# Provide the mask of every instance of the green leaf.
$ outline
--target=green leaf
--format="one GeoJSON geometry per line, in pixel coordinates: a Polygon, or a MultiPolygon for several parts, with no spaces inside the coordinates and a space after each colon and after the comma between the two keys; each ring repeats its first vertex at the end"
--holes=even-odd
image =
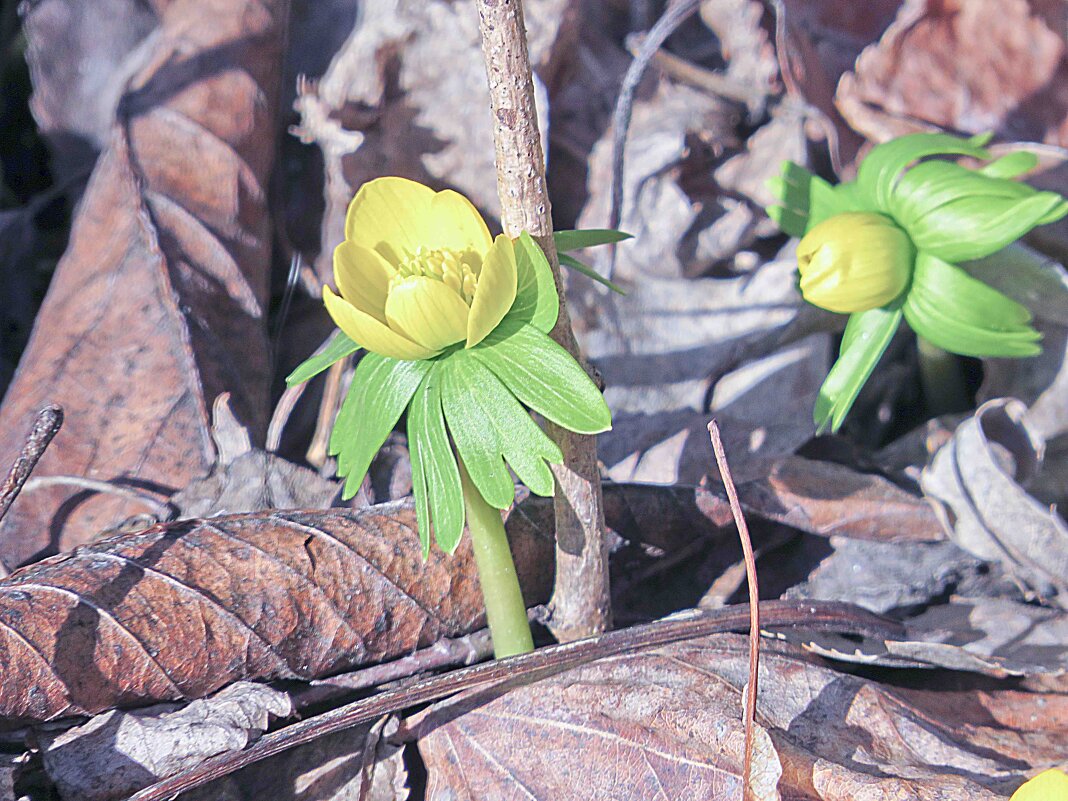
{"type": "Polygon", "coordinates": [[[615,243],[632,238],[631,234],[613,229],[585,229],[583,230],[563,230],[554,232],[553,236],[558,252],[567,252],[606,244],[615,243]]]}
{"type": "Polygon", "coordinates": [[[425,558],[429,554],[430,540],[428,523],[432,522],[436,542],[443,551],[451,553],[456,549],[462,536],[465,518],[462,486],[456,460],[447,435],[442,405],[442,384],[445,367],[443,361],[434,363],[423,379],[412,400],[408,418],[408,434],[419,534],[425,558]]]}
{"type": "Polygon", "coordinates": [[[495,374],[521,402],[554,423],[577,433],[593,434],[611,429],[611,414],[600,392],[586,373],[571,355],[542,332],[529,325],[510,325],[507,320],[470,352],[495,374]]]}
{"type": "Polygon", "coordinates": [[[467,350],[449,357],[443,399],[443,403],[450,430],[464,464],[479,490],[491,505],[502,509],[512,502],[514,490],[510,476],[501,472],[501,459],[505,459],[518,476],[536,495],[549,496],[554,494],[554,479],[547,463],[560,463],[563,458],[558,446],[548,438],[504,384],[467,350]],[[496,496],[491,500],[483,486],[496,496]]]}
{"type": "Polygon", "coordinates": [[[348,394],[335,421],[329,444],[329,454],[338,456],[338,475],[346,478],[342,499],[347,499],[356,494],[373,458],[398,421],[430,367],[430,361],[402,361],[368,352],[357,366],[348,394]]]}
{"type": "Polygon", "coordinates": [[[982,174],[994,178],[1014,178],[1032,170],[1039,164],[1037,155],[1029,151],[1014,151],[991,162],[977,171],[982,174]]]}
{"type": "Polygon", "coordinates": [[[468,352],[454,354],[444,361],[442,400],[446,420],[459,456],[476,486],[488,504],[499,509],[506,509],[514,500],[514,484],[505,464],[502,445],[496,428],[489,417],[499,411],[492,408],[482,396],[482,387],[469,382],[469,373],[463,368],[468,352]]]}
{"type": "Polygon", "coordinates": [[[1013,357],[1034,356],[1041,352],[1038,342],[1042,336],[1030,326],[1031,315],[1027,308],[973,277],[962,269],[930,254],[920,253],[917,258],[912,287],[906,297],[903,310],[906,320],[915,332],[943,350],[974,357],[1013,357]]]}
{"type": "Polygon", "coordinates": [[[861,390],[891,341],[902,319],[901,300],[896,300],[884,307],[856,313],[850,316],[844,334],[839,356],[820,389],[814,412],[814,419],[820,433],[829,426],[833,432],[839,429],[861,390]]]}
{"type": "Polygon", "coordinates": [[[577,259],[565,253],[559,253],[558,259],[561,265],[566,266],[599,283],[617,293],[625,296],[627,293],[617,285],[577,259]]]}
{"type": "Polygon", "coordinates": [[[927,157],[939,155],[964,155],[985,160],[990,156],[980,142],[987,141],[981,138],[968,140],[946,134],[917,133],[896,138],[874,148],[863,161],[858,169],[857,184],[878,210],[887,211],[891,209],[891,197],[898,180],[909,165],[927,157]]]}
{"type": "Polygon", "coordinates": [[[1068,212],[1068,204],[1058,193],[1040,192],[1024,184],[1007,179],[995,178],[952,164],[941,162],[926,162],[911,169],[899,182],[892,198],[891,209],[898,221],[906,228],[917,247],[949,262],[982,258],[1007,246],[1036,226],[1059,218],[1068,212]]]}
{"type": "Polygon", "coordinates": [[[767,213],[785,233],[798,238],[803,237],[806,232],[819,223],[837,214],[850,211],[868,211],[861,198],[855,193],[851,184],[833,186],[796,163],[785,161],[782,167],[781,175],[768,181],[767,186],[781,201],[781,205],[768,206],[767,213]]]}
{"type": "Polygon", "coordinates": [[[320,354],[311,357],[302,363],[287,377],[286,382],[288,388],[307,381],[327,369],[333,364],[356,351],[360,346],[351,340],[344,332],[337,330],[331,340],[320,354]]]}
{"type": "Polygon", "coordinates": [[[959,264],[968,274],[1026,306],[1035,318],[1068,327],[1068,272],[1054,260],[1021,243],[1016,243],[981,260],[959,264]]]}
{"type": "Polygon", "coordinates": [[[517,291],[516,298],[506,318],[526,322],[547,333],[555,325],[559,310],[559,299],[551,269],[543,251],[527,232],[523,232],[514,242],[517,270],[517,291]]]}

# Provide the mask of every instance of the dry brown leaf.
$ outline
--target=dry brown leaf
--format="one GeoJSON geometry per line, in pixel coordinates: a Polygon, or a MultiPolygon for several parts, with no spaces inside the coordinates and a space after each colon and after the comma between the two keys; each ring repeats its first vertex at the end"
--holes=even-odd
{"type": "Polygon", "coordinates": [[[1068,43],[1065,36],[1068,14],[1063,4],[1046,0],[955,0],[934,3],[927,0],[907,0],[880,41],[860,54],[854,72],[843,74],[836,95],[836,104],[851,125],[873,141],[882,141],[929,126],[973,133],[993,131],[1010,140],[1028,140],[1068,146],[1068,43]]]}
{"type": "MultiPolygon", "coordinates": [[[[445,637],[466,633],[483,625],[484,612],[468,540],[450,557],[435,549],[424,564],[410,503],[395,503],[356,512],[332,511],[237,515],[158,526],[78,549],[20,570],[0,584],[0,718],[42,720],[155,701],[202,697],[238,679],[311,678],[396,657],[445,637]]],[[[521,525],[511,527],[512,543],[528,600],[535,603],[548,595],[551,544],[536,520],[523,515],[521,525]]]]}
{"type": "MultiPolygon", "coordinates": [[[[414,728],[428,769],[428,799],[626,799],[740,798],[740,692],[747,675],[747,639],[733,635],[719,635],[639,653],[607,659],[517,689],[478,692],[438,705],[416,720],[414,728]]],[[[1005,690],[973,694],[901,690],[835,671],[786,642],[765,641],[757,718],[775,750],[756,762],[765,768],[757,777],[758,797],[778,797],[830,801],[896,798],[935,801],[960,798],[989,800],[1006,798],[1029,769],[1047,766],[1062,758],[1068,720],[1063,714],[1014,715],[1013,704],[1064,710],[1063,697],[1005,690]]]]}
{"type": "Polygon", "coordinates": [[[972,418],[965,420],[921,475],[921,485],[927,497],[931,498],[951,539],[962,548],[986,560],[996,562],[1041,596],[1052,597],[1061,607],[1068,605],[1068,527],[1057,511],[1037,501],[1024,488],[1041,464],[1044,442],[1024,419],[1026,408],[1019,400],[1003,399],[986,402],[972,418]]]}
{"type": "MultiPolygon", "coordinates": [[[[290,697],[259,683],[238,682],[213,695],[180,708],[164,704],[128,712],[110,711],[60,734],[43,732],[40,737],[44,767],[64,798],[86,801],[118,801],[165,777],[173,775],[219,753],[243,749],[258,739],[272,721],[293,715],[290,697]]],[[[277,801],[404,801],[408,798],[407,775],[401,747],[387,742],[399,727],[395,718],[386,718],[371,726],[324,737],[216,781],[188,795],[189,801],[256,801],[265,797],[277,801]]]]}
{"type": "Polygon", "coordinates": [[[804,644],[806,648],[831,659],[870,666],[893,667],[931,666],[1001,678],[1012,677],[1039,677],[1045,681],[1068,674],[1068,615],[1061,611],[1001,598],[982,598],[952,597],[950,602],[933,606],[906,622],[907,635],[899,641],[857,641],[830,634],[819,634],[804,644]]]}
{"type": "MultiPolygon", "coordinates": [[[[37,476],[60,474],[147,484],[173,490],[206,473],[216,460],[209,432],[208,405],[220,392],[231,391],[236,414],[257,433],[266,425],[268,376],[265,316],[270,249],[265,184],[272,162],[281,50],[287,4],[278,0],[176,0],[165,5],[149,63],[131,82],[119,103],[118,118],[80,207],[67,252],[58,267],[18,373],[0,410],[0,430],[17,433],[46,401],[63,405],[67,422],[39,466],[37,476]]],[[[23,495],[3,523],[1,549],[8,564],[18,563],[73,546],[143,509],[128,500],[54,487],[23,495]]],[[[0,464],[9,464],[19,441],[9,436],[0,450],[0,464]]]]}
{"type": "Polygon", "coordinates": [[[95,717],[86,723],[60,733],[43,731],[39,737],[46,770],[64,798],[76,798],[82,801],[109,801],[126,797],[154,781],[193,766],[207,758],[223,751],[240,749],[255,741],[274,718],[287,718],[293,713],[292,702],[286,694],[259,684],[238,681],[210,698],[195,701],[182,708],[164,705],[128,712],[112,711],[95,717]]]}
{"type": "Polygon", "coordinates": [[[224,394],[214,401],[211,434],[219,457],[211,473],[203,479],[195,480],[168,500],[178,512],[177,518],[184,519],[275,509],[328,508],[339,489],[337,482],[325,478],[305,467],[294,464],[253,446],[247,429],[236,420],[229,406],[229,394],[224,394]]]}
{"type": "Polygon", "coordinates": [[[843,120],[833,100],[840,75],[853,68],[855,59],[866,45],[876,40],[893,20],[902,0],[869,0],[861,3],[849,0],[782,0],[777,4],[781,19],[782,41],[785,51],[777,53],[781,62],[785,61],[788,68],[786,88],[801,95],[798,99],[818,110],[824,119],[817,136],[837,138],[829,143],[833,158],[836,154],[844,165],[852,162],[864,140],[843,120]]]}
{"type": "Polygon", "coordinates": [[[922,498],[899,487],[879,475],[860,472],[836,463],[811,460],[798,456],[787,456],[776,462],[766,477],[751,481],[738,488],[744,508],[763,517],[807,532],[824,536],[840,535],[854,539],[865,539],[883,542],[933,542],[945,539],[941,525],[930,506],[922,498]]]}
{"type": "Polygon", "coordinates": [[[26,55],[34,89],[30,105],[39,130],[48,142],[53,155],[52,172],[61,179],[74,175],[90,166],[97,153],[106,147],[114,124],[116,108],[130,78],[144,67],[153,47],[146,40],[157,26],[159,19],[150,4],[136,0],[40,0],[25,7],[23,23],[27,44],[26,55]]]}

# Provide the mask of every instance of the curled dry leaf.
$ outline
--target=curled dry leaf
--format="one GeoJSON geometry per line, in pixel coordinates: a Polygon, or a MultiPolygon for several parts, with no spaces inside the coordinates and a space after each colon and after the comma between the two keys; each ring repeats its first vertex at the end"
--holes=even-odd
{"type": "Polygon", "coordinates": [[[215,400],[211,433],[218,455],[215,467],[206,478],[195,480],[170,498],[170,504],[178,510],[178,517],[182,519],[275,509],[326,508],[338,493],[338,483],[323,477],[305,467],[291,463],[273,454],[252,446],[248,430],[237,421],[231,410],[228,392],[215,400]]]}
{"type": "MultiPolygon", "coordinates": [[[[795,456],[787,456],[775,462],[765,476],[739,486],[739,495],[745,510],[805,532],[825,536],[840,536],[884,542],[932,542],[944,539],[945,535],[935,514],[923,499],[901,488],[879,475],[859,472],[843,465],[795,456]]],[[[705,512],[716,520],[725,519],[724,499],[718,494],[699,496],[705,512]]]]}
{"type": "Polygon", "coordinates": [[[804,645],[814,652],[835,660],[885,667],[905,667],[928,666],[981,674],[997,678],[1014,677],[1041,677],[1045,679],[1063,676],[1068,672],[1068,615],[1061,611],[999,598],[954,598],[949,603],[933,606],[907,622],[907,635],[899,641],[865,641],[861,643],[837,636],[820,634],[804,645]]]}
{"type": "Polygon", "coordinates": [[[115,111],[131,77],[142,69],[152,53],[152,44],[145,41],[160,22],[151,4],[137,0],[41,0],[25,6],[23,25],[27,44],[26,55],[34,90],[30,105],[39,129],[48,142],[54,158],[51,167],[54,174],[62,178],[76,174],[91,164],[97,153],[106,147],[115,121],[115,111]]]}
{"type": "Polygon", "coordinates": [[[858,58],[854,72],[843,75],[836,94],[837,105],[850,124],[874,142],[912,132],[925,125],[973,133],[994,131],[1009,139],[1020,139],[1068,146],[1068,64],[1064,9],[1060,4],[1036,0],[976,0],[932,3],[927,0],[907,0],[880,41],[865,50],[858,58]]]}
{"type": "Polygon", "coordinates": [[[829,542],[834,551],[823,560],[804,582],[788,589],[786,598],[806,598],[847,601],[879,613],[922,606],[938,599],[968,583],[977,584],[987,577],[982,575],[986,563],[951,543],[891,542],[852,539],[847,536],[834,536],[829,542]]]}
{"type": "Polygon", "coordinates": [[[109,801],[126,797],[156,780],[188,768],[220,752],[243,748],[258,738],[273,718],[285,718],[293,713],[292,703],[285,693],[255,683],[237,682],[209,698],[197,700],[182,708],[164,705],[128,712],[112,711],[95,717],[86,723],[58,734],[45,731],[39,735],[46,770],[64,798],[76,798],[82,801],[109,801]]]}
{"type": "MultiPolygon", "coordinates": [[[[18,571],[0,584],[0,717],[12,720],[43,720],[154,701],[202,697],[237,679],[313,678],[398,656],[483,626],[484,611],[468,539],[452,557],[435,549],[424,563],[410,503],[395,503],[360,511],[282,512],[230,516],[160,525],[78,549],[18,571]]],[[[521,525],[511,527],[512,544],[527,599],[534,603],[548,596],[551,544],[534,518],[521,517],[521,525]]]]}
{"type": "MultiPolygon", "coordinates": [[[[746,638],[733,635],[718,635],[595,662],[520,688],[476,692],[436,706],[413,722],[428,769],[428,799],[626,799],[739,798],[741,754],[740,694],[748,673],[746,638]]],[[[1062,758],[1066,716],[1062,714],[1012,715],[1014,703],[1034,710],[1044,703],[1059,711],[1066,709],[1062,696],[994,690],[974,699],[967,694],[901,690],[835,671],[790,643],[767,640],[763,649],[758,707],[765,771],[756,776],[757,798],[797,798],[848,801],[859,799],[907,798],[930,801],[957,797],[988,801],[1007,798],[1029,768],[1046,766],[1062,758]]]]}
{"type": "Polygon", "coordinates": [[[1053,596],[1062,607],[1068,603],[1068,529],[1058,512],[1035,500],[1023,487],[1039,469],[1044,443],[1024,422],[1025,407],[1020,401],[1003,399],[986,402],[970,419],[965,420],[921,475],[921,485],[926,496],[933,500],[950,539],[964,549],[988,561],[998,563],[1041,596],[1053,596]]]}
{"type": "MultiPolygon", "coordinates": [[[[258,434],[266,423],[269,376],[264,318],[270,253],[265,184],[272,163],[276,108],[287,4],[278,0],[175,0],[163,6],[148,65],[132,79],[118,105],[118,117],[80,206],[67,252],[58,267],[19,370],[0,411],[0,431],[19,431],[44,402],[59,402],[67,412],[67,423],[38,467],[38,476],[59,474],[140,483],[173,490],[206,473],[216,460],[209,432],[208,405],[220,392],[231,391],[236,414],[258,434]]],[[[22,496],[0,529],[5,562],[16,564],[75,545],[143,509],[128,500],[53,487],[22,496]]],[[[17,438],[8,438],[0,450],[0,464],[10,464],[17,438]]]]}
{"type": "Polygon", "coordinates": [[[836,88],[842,74],[853,68],[854,61],[866,45],[876,41],[893,20],[902,0],[870,0],[861,4],[850,0],[781,0],[775,4],[779,17],[777,25],[782,34],[777,43],[780,47],[778,57],[785,70],[784,82],[792,97],[815,110],[823,137],[829,139],[832,160],[847,164],[852,161],[864,141],[842,118],[834,102],[836,88]]]}

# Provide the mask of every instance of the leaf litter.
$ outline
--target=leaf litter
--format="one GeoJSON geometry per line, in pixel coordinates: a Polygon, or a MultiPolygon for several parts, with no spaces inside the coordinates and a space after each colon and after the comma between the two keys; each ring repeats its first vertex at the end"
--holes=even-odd
{"type": "MultiPolygon", "coordinates": [[[[36,757],[0,773],[15,789],[57,787],[64,798],[117,798],[290,722],[293,700],[314,680],[395,660],[394,678],[449,664],[417,656],[483,625],[468,550],[422,564],[413,527],[404,436],[394,435],[363,498],[388,501],[365,510],[331,509],[338,483],[261,446],[272,388],[267,345],[271,238],[308,248],[298,288],[327,280],[348,197],[364,179],[394,173],[465,191],[490,216],[499,208],[473,2],[381,3],[124,3],[89,37],[86,5],[42,0],[25,17],[38,123],[63,174],[99,158],[29,348],[0,412],[7,435],[0,457],[10,464],[34,411],[58,401],[69,415],[37,475],[93,479],[148,491],[173,511],[154,526],[115,534],[139,508],[124,496],[56,488],[20,496],[3,522],[2,561],[28,565],[0,583],[1,713],[12,744],[33,724],[36,757]],[[301,81],[293,113],[279,112],[283,14],[295,14],[286,60],[316,73],[301,81]],[[267,174],[297,164],[320,201],[293,190],[270,200],[267,174]],[[273,134],[288,121],[317,158],[292,159],[273,134]]],[[[582,258],[628,290],[624,298],[570,275],[567,294],[581,345],[604,377],[617,425],[600,440],[618,612],[637,624],[689,607],[741,601],[740,559],[724,495],[711,473],[705,425],[718,418],[751,527],[765,596],[849,602],[903,622],[895,637],[816,632],[802,625],[763,639],[754,798],[1007,798],[1028,775],[1063,762],[1066,629],[1064,618],[1066,444],[1064,238],[1058,227],[973,270],[1033,307],[1047,349],[1032,361],[984,360],[977,409],[926,423],[907,342],[896,343],[856,413],[871,416],[844,440],[812,437],[811,406],[835,347],[840,322],[803,304],[795,287],[792,250],[764,216],[765,183],[784,158],[847,177],[867,145],[913,129],[995,130],[1001,147],[1046,142],[1036,182],[1062,191],[1065,39],[1058,9],[1037,0],[992,4],[706,0],[656,54],[637,93],[623,166],[623,226],[635,240],[582,258]],[[984,24],[996,12],[1013,23],[984,24]]],[[[621,654],[514,685],[486,689],[325,738],[215,781],[205,798],[739,798],[746,641],[724,633],[621,654]]],[[[612,103],[635,48],[624,3],[529,0],[526,9],[558,228],[603,226],[608,216],[612,103]]],[[[552,508],[530,497],[512,511],[508,529],[531,604],[549,597],[552,508]]],[[[310,352],[325,333],[313,302],[281,323],[310,352]]]]}

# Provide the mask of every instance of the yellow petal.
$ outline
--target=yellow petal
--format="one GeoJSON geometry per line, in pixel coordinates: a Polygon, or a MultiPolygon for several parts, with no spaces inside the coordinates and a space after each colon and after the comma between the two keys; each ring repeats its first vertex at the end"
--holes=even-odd
{"type": "Polygon", "coordinates": [[[517,290],[517,268],[513,242],[502,233],[494,241],[484,259],[467,324],[466,347],[470,348],[482,341],[500,323],[511,307],[515,299],[517,290]]]}
{"type": "Polygon", "coordinates": [[[469,309],[457,293],[440,281],[426,277],[419,276],[407,278],[393,286],[386,301],[385,314],[390,327],[432,351],[438,351],[463,339],[466,334],[469,309]]]}
{"type": "Polygon", "coordinates": [[[333,293],[328,286],[324,286],[323,295],[326,307],[335,324],[356,343],[370,351],[381,355],[403,360],[416,360],[429,358],[436,355],[436,351],[424,347],[401,335],[333,293]]]}
{"type": "Polygon", "coordinates": [[[449,191],[438,193],[419,183],[398,177],[385,177],[368,182],[360,188],[348,209],[345,230],[346,238],[363,247],[378,252],[394,267],[421,247],[428,249],[446,248],[460,252],[471,251],[481,255],[490,247],[491,239],[485,223],[470,201],[455,192],[449,191]]]}
{"type": "Polygon", "coordinates": [[[362,311],[385,323],[384,308],[390,280],[395,270],[377,253],[347,240],[335,248],[333,262],[335,281],[343,298],[362,311]]]}
{"type": "Polygon", "coordinates": [[[1068,801],[1068,774],[1058,769],[1049,769],[1039,774],[1022,785],[1012,796],[1010,801],[1068,801]]]}
{"type": "Polygon", "coordinates": [[[471,202],[463,195],[451,190],[445,190],[434,195],[432,211],[438,226],[437,241],[441,243],[431,246],[450,249],[460,254],[474,253],[481,257],[490,249],[493,241],[487,226],[481,215],[471,202]]]}

